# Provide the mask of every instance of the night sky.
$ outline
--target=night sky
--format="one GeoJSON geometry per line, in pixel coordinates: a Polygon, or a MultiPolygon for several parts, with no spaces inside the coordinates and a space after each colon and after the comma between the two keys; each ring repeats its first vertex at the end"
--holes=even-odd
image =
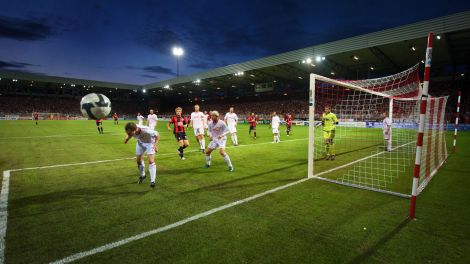
{"type": "Polygon", "coordinates": [[[58,76],[136,84],[143,84],[173,78],[176,70],[176,61],[170,50],[175,45],[181,45],[186,51],[181,60],[181,74],[186,75],[218,67],[245,61],[326,42],[380,30],[463,11],[470,9],[470,1],[455,0],[439,1],[290,1],[284,0],[256,1],[110,1],[64,0],[60,1],[32,0],[0,0],[0,70],[19,71],[58,76]]]}

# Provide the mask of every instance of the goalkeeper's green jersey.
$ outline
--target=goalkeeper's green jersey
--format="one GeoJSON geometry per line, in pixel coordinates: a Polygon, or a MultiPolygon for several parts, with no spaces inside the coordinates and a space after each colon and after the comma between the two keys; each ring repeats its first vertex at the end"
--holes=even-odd
{"type": "Polygon", "coordinates": [[[330,131],[335,130],[336,126],[336,124],[338,121],[336,115],[331,112],[327,114],[323,113],[322,115],[323,129],[325,131],[330,131]]]}

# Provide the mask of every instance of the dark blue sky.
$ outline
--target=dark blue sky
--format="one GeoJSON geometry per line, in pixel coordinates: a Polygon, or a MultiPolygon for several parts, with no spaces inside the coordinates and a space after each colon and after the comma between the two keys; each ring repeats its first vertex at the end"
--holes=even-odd
{"type": "Polygon", "coordinates": [[[344,38],[463,11],[470,9],[470,1],[461,0],[433,1],[380,1],[376,0],[360,1],[289,1],[285,0],[257,1],[114,1],[64,0],[60,1],[32,0],[0,0],[0,70],[22,71],[59,76],[137,84],[149,83],[174,77],[176,62],[171,53],[172,46],[179,44],[186,50],[181,62],[181,74],[185,75],[221,66],[245,61],[325,42],[344,38]]]}

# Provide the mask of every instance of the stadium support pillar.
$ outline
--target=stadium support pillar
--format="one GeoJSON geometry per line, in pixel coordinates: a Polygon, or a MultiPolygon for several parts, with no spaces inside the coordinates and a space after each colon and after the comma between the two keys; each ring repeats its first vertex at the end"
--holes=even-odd
{"type": "Polygon", "coordinates": [[[314,117],[315,111],[315,76],[314,74],[310,74],[309,97],[309,123],[308,152],[308,177],[310,178],[314,176],[314,138],[315,138],[314,134],[315,126],[314,121],[315,123],[314,117]]]}
{"type": "Polygon", "coordinates": [[[428,35],[427,47],[426,51],[425,66],[423,86],[422,92],[421,96],[419,121],[417,142],[416,145],[416,149],[415,162],[413,174],[412,197],[411,195],[409,218],[414,219],[416,215],[416,203],[418,192],[421,164],[422,150],[424,134],[425,124],[425,118],[427,110],[428,93],[429,85],[432,55],[433,37],[434,35],[431,31],[428,35]]]}
{"type": "Polygon", "coordinates": [[[456,151],[456,146],[457,138],[459,123],[460,104],[461,98],[461,92],[459,89],[458,93],[457,106],[455,118],[454,138],[453,141],[453,153],[457,152],[456,151]]]}

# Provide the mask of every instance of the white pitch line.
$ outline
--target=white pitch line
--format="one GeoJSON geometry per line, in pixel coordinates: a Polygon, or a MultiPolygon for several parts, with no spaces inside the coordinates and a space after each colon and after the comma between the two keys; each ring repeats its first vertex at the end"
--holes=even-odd
{"type": "MultiPolygon", "coordinates": [[[[135,159],[135,157],[128,157],[126,158],[111,159],[105,160],[95,161],[75,163],[62,164],[45,166],[35,167],[22,168],[3,171],[3,179],[1,191],[0,196],[0,264],[3,264],[5,259],[5,243],[6,231],[8,216],[8,212],[7,210],[8,204],[9,184],[11,172],[18,171],[41,169],[74,166],[102,163],[125,160],[135,159]]],[[[254,146],[266,144],[272,144],[272,142],[262,142],[264,143],[242,145],[236,146],[226,147],[229,148],[236,148],[250,146],[254,146]]],[[[308,138],[300,138],[302,139],[286,140],[281,142],[290,142],[302,140],[306,140],[308,138]]],[[[172,153],[164,153],[157,156],[161,156],[176,155],[172,153]]],[[[188,152],[199,152],[196,150],[186,151],[188,152]]],[[[228,207],[221,209],[218,209],[221,210],[228,208],[228,207]]],[[[204,217],[203,215],[198,218],[204,217]]],[[[196,220],[196,218],[190,221],[196,220]]],[[[212,212],[215,213],[216,211],[212,212]]]]}
{"type": "Polygon", "coordinates": [[[7,227],[8,209],[7,211],[8,203],[9,187],[10,171],[6,170],[8,171],[3,171],[3,175],[2,186],[0,194],[0,263],[3,264],[5,259],[5,240],[7,227]]]}
{"type": "MultiPolygon", "coordinates": [[[[178,227],[188,223],[208,216],[223,210],[245,203],[293,186],[313,178],[305,178],[265,191],[254,195],[204,212],[195,215],[181,220],[177,222],[142,233],[111,243],[86,251],[81,252],[50,263],[51,264],[59,264],[68,263],[115,248],[147,237],[153,235],[178,227]]],[[[354,164],[363,161],[364,159],[376,156],[386,152],[381,152],[369,156],[343,165],[320,173],[314,176],[319,176],[354,164]]]]}
{"type": "MultiPolygon", "coordinates": [[[[95,136],[96,134],[96,132],[91,133],[90,131],[90,133],[76,134],[60,134],[43,136],[39,136],[21,137],[6,137],[0,138],[0,140],[23,139],[27,139],[42,138],[52,138],[71,137],[76,137],[95,136]]],[[[112,132],[110,133],[105,134],[108,135],[118,135],[118,134],[122,135],[122,133],[112,132]]]]}
{"type": "MultiPolygon", "coordinates": [[[[62,167],[75,166],[93,164],[110,162],[117,161],[135,159],[135,157],[128,157],[124,158],[121,158],[104,160],[94,161],[75,163],[60,164],[56,165],[52,165],[33,167],[22,168],[14,169],[10,169],[11,172],[28,170],[43,169],[62,167]]],[[[253,144],[249,144],[243,145],[226,147],[229,148],[237,148],[244,147],[261,145],[268,144],[272,144],[272,142],[262,142],[264,143],[253,144]]],[[[175,156],[178,154],[168,153],[164,153],[162,154],[157,154],[156,157],[173,155],[175,156]]],[[[305,140],[309,138],[302,138],[300,139],[288,140],[282,141],[280,142],[292,142],[296,141],[305,140]]],[[[186,153],[191,153],[198,152],[201,150],[190,150],[185,152],[186,153]]]]}

